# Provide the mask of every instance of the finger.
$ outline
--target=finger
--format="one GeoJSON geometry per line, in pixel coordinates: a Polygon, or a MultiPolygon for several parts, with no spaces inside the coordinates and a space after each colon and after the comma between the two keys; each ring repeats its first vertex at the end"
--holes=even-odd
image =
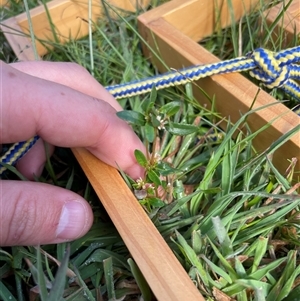
{"type": "Polygon", "coordinates": [[[86,201],[78,195],[70,191],[57,187],[41,183],[13,181],[0,181],[2,196],[0,200],[0,217],[1,221],[0,234],[0,245],[4,246],[21,245],[35,245],[57,243],[76,239],[84,235],[91,227],[93,220],[92,210],[86,201]]]}
{"type": "Polygon", "coordinates": [[[42,139],[39,139],[33,147],[23,156],[21,160],[19,160],[16,166],[19,171],[29,180],[33,180],[35,176],[38,177],[41,175],[48,156],[49,157],[53,154],[54,150],[54,146],[44,142],[42,139]]]}
{"type": "MultiPolygon", "coordinates": [[[[119,166],[133,178],[143,176],[143,169],[137,164],[133,154],[135,149],[145,150],[144,146],[128,125],[117,117],[115,109],[106,102],[81,93],[66,86],[34,77],[19,71],[2,63],[2,83],[6,88],[3,92],[2,110],[7,113],[3,116],[0,128],[2,128],[0,140],[7,143],[26,140],[37,134],[51,144],[66,147],[86,147],[101,160],[113,166],[119,166]]],[[[110,95],[105,89],[101,98],[105,99],[110,95]]]]}
{"type": "Polygon", "coordinates": [[[87,70],[79,65],[74,63],[66,63],[64,62],[56,63],[44,61],[31,61],[29,62],[20,62],[11,64],[12,67],[30,75],[47,80],[59,83],[66,86],[90,96],[105,100],[107,102],[118,111],[123,109],[113,96],[89,74],[87,70]],[[106,98],[102,98],[104,94],[106,98]]]}

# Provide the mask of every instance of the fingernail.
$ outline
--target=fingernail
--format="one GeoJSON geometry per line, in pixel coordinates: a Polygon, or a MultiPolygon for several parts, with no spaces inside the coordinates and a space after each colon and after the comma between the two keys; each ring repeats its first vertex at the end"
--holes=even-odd
{"type": "Polygon", "coordinates": [[[78,201],[74,200],[75,201],[70,201],[66,203],[63,207],[60,218],[58,226],[56,232],[56,237],[62,239],[69,240],[73,240],[79,237],[86,227],[87,220],[87,216],[86,209],[82,203],[78,201]]]}

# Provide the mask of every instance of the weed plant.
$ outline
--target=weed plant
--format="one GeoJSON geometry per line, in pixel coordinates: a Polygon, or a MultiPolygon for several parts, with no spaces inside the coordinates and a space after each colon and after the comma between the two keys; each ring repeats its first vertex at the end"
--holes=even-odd
{"type": "MultiPolygon", "coordinates": [[[[294,180],[299,174],[294,159],[290,157],[290,165],[285,174],[280,174],[271,161],[275,151],[300,130],[299,126],[278,139],[263,152],[257,154],[252,141],[262,131],[266,130],[274,120],[256,132],[252,132],[247,123],[247,117],[255,111],[250,111],[233,125],[229,119],[221,118],[214,109],[214,99],[206,98],[212,105],[211,109],[199,105],[194,98],[190,82],[182,90],[175,88],[157,92],[154,86],[150,94],[119,101],[125,110],[117,115],[131,124],[148,149],[146,156],[139,152],[135,152],[136,159],[146,170],[145,177],[137,180],[131,179],[120,171],[140,203],[206,300],[217,301],[300,301],[300,241],[300,198],[297,193],[300,183],[294,180]],[[221,121],[227,126],[219,127],[221,121]]],[[[0,299],[6,300],[155,300],[152,293],[119,235],[98,201],[96,196],[70,151],[59,148],[48,162],[42,176],[36,180],[71,189],[84,196],[93,208],[95,219],[92,229],[83,237],[68,244],[49,245],[38,247],[22,247],[0,248],[0,299]]],[[[55,61],[69,61],[79,63],[90,71],[99,82],[106,86],[140,79],[155,74],[157,70],[142,56],[139,37],[136,31],[136,14],[128,14],[120,19],[112,19],[108,9],[106,17],[96,24],[92,39],[73,40],[64,45],[52,43],[53,49],[43,59],[55,61]]],[[[228,48],[223,41],[213,36],[203,42],[222,57],[221,51],[228,48]]],[[[3,43],[1,59],[11,61],[16,60],[8,46],[3,43]]],[[[2,15],[7,17],[18,12],[13,8],[23,4],[11,1],[11,9],[2,10],[2,15]]],[[[253,41],[257,41],[257,32],[248,29],[250,48],[254,47],[253,41]]],[[[249,16],[244,26],[252,29],[252,22],[249,16]]],[[[17,173],[10,172],[6,177],[18,177],[17,173]]]]}

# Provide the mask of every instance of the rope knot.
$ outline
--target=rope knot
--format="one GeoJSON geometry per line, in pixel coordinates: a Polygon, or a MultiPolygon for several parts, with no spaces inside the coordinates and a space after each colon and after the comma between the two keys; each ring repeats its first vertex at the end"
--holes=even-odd
{"type": "Polygon", "coordinates": [[[251,76],[261,81],[266,87],[271,89],[275,88],[280,87],[286,83],[290,76],[290,69],[288,65],[281,61],[276,58],[276,53],[262,48],[258,48],[252,52],[247,55],[247,57],[253,60],[257,67],[249,72],[251,76]]]}

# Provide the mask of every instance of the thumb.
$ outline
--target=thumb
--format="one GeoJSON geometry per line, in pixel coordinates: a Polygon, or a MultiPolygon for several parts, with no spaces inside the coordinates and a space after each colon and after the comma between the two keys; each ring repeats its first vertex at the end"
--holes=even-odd
{"type": "Polygon", "coordinates": [[[87,202],[77,194],[67,190],[47,184],[30,182],[10,181],[0,181],[0,218],[1,222],[0,233],[0,246],[27,245],[36,245],[58,243],[73,240],[82,236],[88,231],[92,224],[93,220],[93,214],[91,209],[87,202]]]}

